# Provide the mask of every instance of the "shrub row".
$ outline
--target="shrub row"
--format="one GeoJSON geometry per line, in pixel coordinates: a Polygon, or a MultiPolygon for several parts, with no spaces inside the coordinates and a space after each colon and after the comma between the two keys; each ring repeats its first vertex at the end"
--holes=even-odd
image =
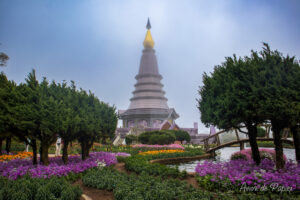
{"type": "Polygon", "coordinates": [[[82,193],[81,189],[77,186],[73,186],[63,178],[59,178],[55,177],[48,179],[36,179],[26,177],[13,181],[7,179],[0,176],[0,200],[52,200],[56,199],[65,200],[75,200],[79,199],[82,193]]]}
{"type": "Polygon", "coordinates": [[[168,144],[174,143],[175,140],[183,142],[184,141],[190,142],[190,136],[188,132],[181,130],[162,130],[158,131],[148,131],[143,133],[138,136],[138,138],[135,138],[131,136],[126,137],[126,143],[126,144],[130,144],[132,143],[131,142],[136,141],[136,139],[143,144],[161,144],[159,145],[168,144]],[[128,143],[127,142],[127,141],[130,142],[130,143],[128,143]]]}
{"type": "Polygon", "coordinates": [[[167,131],[162,130],[160,131],[148,131],[143,133],[138,136],[138,140],[143,144],[158,144],[162,145],[165,144],[169,144],[174,143],[174,142],[176,139],[176,137],[174,133],[167,131]]]}

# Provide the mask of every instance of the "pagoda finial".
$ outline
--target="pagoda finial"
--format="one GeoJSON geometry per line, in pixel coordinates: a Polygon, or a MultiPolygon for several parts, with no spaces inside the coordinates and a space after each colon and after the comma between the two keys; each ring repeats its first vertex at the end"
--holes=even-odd
{"type": "Polygon", "coordinates": [[[146,27],[148,29],[146,35],[144,42],[143,41],[144,48],[153,48],[154,46],[154,41],[152,40],[151,31],[150,33],[151,26],[149,18],[148,19],[146,27]]]}
{"type": "Polygon", "coordinates": [[[149,18],[148,19],[146,27],[148,30],[151,29],[151,26],[149,18]]]}

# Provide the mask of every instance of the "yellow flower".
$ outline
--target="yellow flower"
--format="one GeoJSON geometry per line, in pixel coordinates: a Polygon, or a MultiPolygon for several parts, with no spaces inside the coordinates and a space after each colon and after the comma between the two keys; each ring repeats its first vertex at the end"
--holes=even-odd
{"type": "Polygon", "coordinates": [[[31,152],[18,152],[17,154],[13,155],[4,155],[0,156],[0,162],[7,161],[15,159],[26,159],[24,158],[32,157],[33,155],[33,153],[31,152]]]}
{"type": "Polygon", "coordinates": [[[181,153],[185,151],[183,150],[175,149],[177,150],[157,150],[142,152],[139,153],[139,155],[153,155],[165,153],[181,153]]]}

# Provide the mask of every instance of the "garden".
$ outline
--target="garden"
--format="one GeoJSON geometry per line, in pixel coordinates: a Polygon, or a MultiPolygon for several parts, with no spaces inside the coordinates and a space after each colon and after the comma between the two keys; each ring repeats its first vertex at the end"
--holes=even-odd
{"type": "Polygon", "coordinates": [[[299,199],[300,190],[299,101],[299,64],[289,57],[284,58],[280,53],[271,51],[266,44],[260,57],[256,52],[252,52],[252,56],[242,59],[228,58],[222,66],[216,67],[211,76],[204,75],[204,85],[200,90],[199,108],[202,122],[209,126],[213,124],[220,128],[225,129],[246,127],[251,148],[246,149],[233,153],[229,161],[217,162],[210,157],[214,156],[205,152],[202,145],[189,145],[191,138],[187,132],[180,130],[160,130],[144,132],[137,136],[129,134],[125,140],[127,145],[111,146],[117,124],[118,116],[115,107],[101,101],[92,93],[77,89],[74,82],[49,83],[45,77],[40,83],[36,77],[34,70],[29,74],[24,83],[17,84],[7,79],[6,74],[0,74],[0,180],[0,200],[43,200],[64,199],[68,200],[89,199],[147,199],[151,200],[172,199],[242,199],[299,199]],[[256,140],[260,123],[268,123],[272,125],[274,149],[260,148],[256,140]],[[281,137],[283,128],[290,128],[293,140],[296,160],[290,160],[284,155],[281,137]],[[189,160],[200,160],[192,174],[179,169],[176,164],[189,160]],[[279,77],[290,81],[290,85],[280,85],[280,91],[267,93],[276,90],[278,82],[272,79],[266,84],[263,80],[264,76],[279,77]],[[63,143],[61,152],[54,156],[59,137],[63,143]],[[279,93],[287,94],[287,98],[279,103],[272,100],[284,98],[275,95],[279,93]],[[267,85],[269,90],[258,88],[261,83],[267,85]],[[165,163],[173,163],[176,167],[170,167],[165,163]],[[246,82],[239,82],[244,78],[246,82]],[[260,76],[255,76],[259,72],[260,76]]]}

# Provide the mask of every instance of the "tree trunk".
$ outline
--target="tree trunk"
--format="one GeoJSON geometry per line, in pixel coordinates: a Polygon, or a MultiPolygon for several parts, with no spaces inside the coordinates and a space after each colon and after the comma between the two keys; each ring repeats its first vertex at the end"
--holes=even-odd
{"type": "Polygon", "coordinates": [[[273,134],[274,142],[276,154],[276,168],[279,169],[280,169],[284,168],[285,162],[283,158],[283,147],[281,137],[281,133],[280,133],[283,128],[280,128],[279,123],[277,122],[273,122],[272,120],[272,124],[273,134]]]}
{"type": "Polygon", "coordinates": [[[6,151],[8,155],[10,153],[11,143],[11,137],[7,137],[6,140],[6,151]]]}
{"type": "Polygon", "coordinates": [[[33,165],[37,165],[37,148],[36,141],[34,138],[31,142],[31,144],[33,151],[33,165]]]}
{"type": "Polygon", "coordinates": [[[83,141],[81,141],[81,152],[82,160],[85,160],[86,159],[86,155],[85,151],[86,147],[86,143],[83,141]]]}
{"type": "Polygon", "coordinates": [[[296,159],[299,165],[300,163],[300,128],[299,128],[296,126],[292,127],[291,126],[291,131],[293,136],[294,144],[296,159]]]}
{"type": "Polygon", "coordinates": [[[68,149],[69,141],[68,140],[64,140],[63,151],[62,159],[65,165],[66,164],[68,163],[68,149]]]}
{"type": "Polygon", "coordinates": [[[2,155],[2,148],[3,140],[4,139],[0,138],[0,155],[2,155]]]}
{"type": "Polygon", "coordinates": [[[259,150],[256,139],[257,137],[257,129],[256,125],[249,124],[247,125],[246,126],[248,130],[249,141],[251,148],[252,153],[252,157],[256,164],[259,165],[261,162],[260,153],[259,155],[259,150]]]}
{"type": "Polygon", "coordinates": [[[42,156],[43,152],[42,145],[40,142],[39,155],[40,153],[40,163],[43,163],[42,156]]]}
{"type": "Polygon", "coordinates": [[[41,143],[41,151],[42,149],[41,156],[40,154],[41,160],[43,165],[47,166],[49,165],[49,161],[48,152],[49,146],[46,144],[41,143]]]}

